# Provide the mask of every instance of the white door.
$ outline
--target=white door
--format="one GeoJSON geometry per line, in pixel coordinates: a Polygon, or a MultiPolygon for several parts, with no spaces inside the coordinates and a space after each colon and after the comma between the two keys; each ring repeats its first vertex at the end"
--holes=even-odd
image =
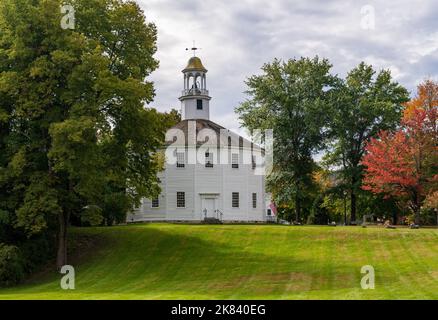
{"type": "Polygon", "coordinates": [[[215,209],[216,211],[215,204],[215,199],[213,198],[205,198],[204,201],[204,209],[203,209],[206,215],[206,217],[212,217],[216,218],[216,214],[215,209]]]}

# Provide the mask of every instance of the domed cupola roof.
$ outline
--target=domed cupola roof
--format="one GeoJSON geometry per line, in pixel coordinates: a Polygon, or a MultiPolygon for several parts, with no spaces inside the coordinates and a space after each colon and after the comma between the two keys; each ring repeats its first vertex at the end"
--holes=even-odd
{"type": "Polygon", "coordinates": [[[190,58],[186,67],[182,72],[194,71],[198,71],[207,72],[207,70],[203,65],[201,59],[195,56],[190,58]]]}

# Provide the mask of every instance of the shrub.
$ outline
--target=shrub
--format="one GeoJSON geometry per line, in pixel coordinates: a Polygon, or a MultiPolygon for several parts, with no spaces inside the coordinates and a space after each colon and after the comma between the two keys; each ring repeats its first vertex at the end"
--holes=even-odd
{"type": "Polygon", "coordinates": [[[54,258],[55,254],[54,239],[52,239],[47,235],[41,235],[43,236],[33,237],[23,243],[20,247],[21,256],[23,260],[23,269],[26,274],[31,273],[39,269],[46,264],[50,259],[54,258]]]}
{"type": "Polygon", "coordinates": [[[16,284],[24,278],[25,274],[23,264],[23,260],[20,251],[18,247],[4,244],[0,242],[0,286],[8,286],[16,284]]]}

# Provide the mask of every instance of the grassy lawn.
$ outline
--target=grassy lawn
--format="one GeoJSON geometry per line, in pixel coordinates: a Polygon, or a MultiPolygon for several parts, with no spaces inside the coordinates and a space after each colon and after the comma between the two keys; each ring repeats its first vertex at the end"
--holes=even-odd
{"type": "Polygon", "coordinates": [[[61,275],[54,273],[39,275],[27,283],[15,288],[0,289],[0,299],[438,299],[438,230],[432,229],[411,230],[407,229],[386,230],[381,228],[339,227],[305,227],[250,225],[192,225],[147,224],[113,227],[72,229],[72,237],[94,239],[99,245],[88,249],[87,253],[72,262],[76,270],[76,290],[64,291],[59,286],[61,275]],[[376,290],[364,290],[360,288],[361,270],[362,265],[373,265],[376,273],[376,290]]]}

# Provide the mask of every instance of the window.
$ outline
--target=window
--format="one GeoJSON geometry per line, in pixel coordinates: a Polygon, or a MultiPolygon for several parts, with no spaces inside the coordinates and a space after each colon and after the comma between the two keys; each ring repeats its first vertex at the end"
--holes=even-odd
{"type": "Polygon", "coordinates": [[[239,168],[239,155],[237,153],[233,153],[232,156],[232,168],[237,168],[235,169],[239,168]]]}
{"type": "Polygon", "coordinates": [[[272,213],[271,209],[267,209],[267,216],[271,216],[272,214],[272,213]]]}
{"type": "Polygon", "coordinates": [[[185,153],[183,152],[177,152],[177,168],[184,168],[185,166],[185,153]]]}
{"type": "Polygon", "coordinates": [[[197,110],[203,110],[203,100],[199,99],[197,99],[197,110]]]}
{"type": "Polygon", "coordinates": [[[239,193],[237,192],[233,192],[232,195],[232,207],[235,208],[239,208],[239,193]]]}
{"type": "Polygon", "coordinates": [[[205,155],[205,167],[209,168],[213,168],[213,154],[209,152],[206,152],[205,155]]]}
{"type": "Polygon", "coordinates": [[[177,192],[177,208],[185,208],[185,192],[177,192]]]}
{"type": "Polygon", "coordinates": [[[151,206],[153,208],[159,208],[159,198],[154,198],[156,199],[152,199],[151,206]]]}
{"type": "Polygon", "coordinates": [[[257,208],[257,193],[252,193],[252,206],[253,208],[257,208]]]}

